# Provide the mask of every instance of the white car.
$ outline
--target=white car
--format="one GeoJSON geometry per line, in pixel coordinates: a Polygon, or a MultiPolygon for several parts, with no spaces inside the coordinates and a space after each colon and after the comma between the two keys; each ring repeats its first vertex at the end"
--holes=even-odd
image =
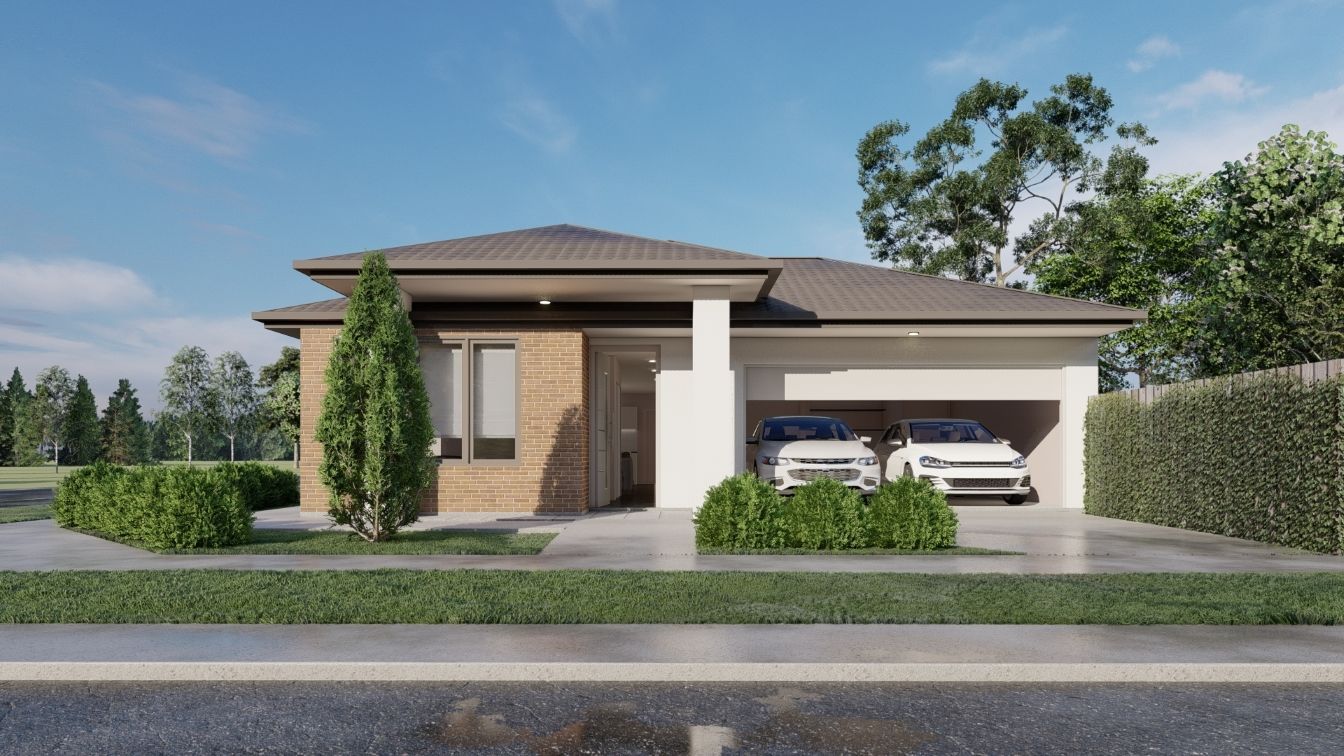
{"type": "Polygon", "coordinates": [[[785,416],[762,419],[746,442],[751,458],[751,470],[783,493],[790,493],[795,487],[820,478],[830,478],[866,494],[871,493],[881,483],[881,472],[877,456],[865,444],[871,442],[870,437],[859,437],[842,421],[832,417],[785,416]]]}
{"type": "Polygon", "coordinates": [[[1025,502],[1030,492],[1030,472],[1025,457],[1013,449],[1007,440],[998,438],[983,425],[975,420],[930,418],[902,420],[890,426],[878,442],[878,453],[884,459],[885,478],[892,481],[901,476],[922,478],[949,495],[1000,495],[1011,506],[1025,502]]]}

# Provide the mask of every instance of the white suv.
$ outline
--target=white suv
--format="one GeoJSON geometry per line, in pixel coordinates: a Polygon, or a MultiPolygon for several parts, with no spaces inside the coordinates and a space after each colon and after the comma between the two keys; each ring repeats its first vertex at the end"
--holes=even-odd
{"type": "Polygon", "coordinates": [[[1011,506],[1025,502],[1030,492],[1030,472],[1025,458],[1011,447],[1008,441],[997,437],[982,424],[974,420],[934,418],[903,420],[890,426],[877,444],[887,479],[892,481],[901,476],[922,478],[949,495],[999,495],[1011,506]]]}
{"type": "Polygon", "coordinates": [[[881,483],[881,472],[877,457],[865,444],[872,440],[867,437],[859,437],[842,421],[832,417],[783,416],[766,418],[760,422],[746,442],[751,458],[751,469],[781,492],[790,493],[795,487],[820,478],[836,480],[865,494],[871,493],[881,483]]]}

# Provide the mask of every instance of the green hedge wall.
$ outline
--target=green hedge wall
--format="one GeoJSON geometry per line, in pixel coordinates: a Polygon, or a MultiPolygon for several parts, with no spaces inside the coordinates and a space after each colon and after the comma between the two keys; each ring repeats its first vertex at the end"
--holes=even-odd
{"type": "Polygon", "coordinates": [[[250,474],[236,470],[223,470],[224,465],[213,468],[153,466],[125,467],[99,462],[71,473],[57,487],[53,508],[56,522],[63,527],[89,531],[111,539],[129,542],[153,549],[221,547],[246,543],[251,539],[253,515],[244,502],[242,481],[250,474]]]}
{"type": "Polygon", "coordinates": [[[1169,387],[1148,405],[1125,394],[1105,394],[1093,400],[1086,415],[1085,466],[1085,511],[1092,514],[1201,531],[1336,554],[1344,550],[1344,380],[1338,377],[1309,384],[1283,374],[1263,374],[1169,387]]]}

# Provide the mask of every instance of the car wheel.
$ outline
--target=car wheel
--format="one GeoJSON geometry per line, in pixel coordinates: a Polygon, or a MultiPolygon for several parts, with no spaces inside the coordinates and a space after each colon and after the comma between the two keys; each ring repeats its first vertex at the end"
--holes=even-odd
{"type": "Polygon", "coordinates": [[[1027,495],[1015,494],[1013,495],[1006,495],[1001,498],[1008,504],[1014,506],[1020,505],[1026,501],[1027,495]]]}

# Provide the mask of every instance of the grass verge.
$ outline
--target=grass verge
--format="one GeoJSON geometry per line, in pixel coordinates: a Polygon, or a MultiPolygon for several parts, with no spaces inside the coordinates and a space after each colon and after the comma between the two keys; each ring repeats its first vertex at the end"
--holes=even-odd
{"type": "Polygon", "coordinates": [[[519,533],[479,530],[402,531],[391,541],[371,543],[347,531],[319,531],[254,529],[251,543],[229,547],[186,549],[150,549],[139,543],[111,538],[96,532],[72,529],[77,532],[162,554],[189,555],[528,555],[537,555],[555,537],[556,533],[519,533]]]}
{"type": "Polygon", "coordinates": [[[819,550],[792,548],[768,549],[739,549],[708,547],[700,547],[697,552],[701,555],[805,555],[830,556],[875,555],[923,556],[952,555],[1021,555],[1022,552],[959,546],[941,549],[912,550],[908,549],[870,548],[839,550],[819,550]]]}
{"type": "Polygon", "coordinates": [[[27,505],[4,507],[0,507],[0,524],[46,519],[53,518],[52,506],[48,504],[27,505]]]}
{"type": "Polygon", "coordinates": [[[949,575],[857,573],[800,573],[456,570],[290,571],[179,570],[175,571],[130,571],[0,572],[0,623],[206,623],[285,624],[382,623],[565,624],[620,623],[762,624],[773,623],[1211,624],[1332,624],[1344,621],[1344,573],[1267,574],[949,575]]]}

